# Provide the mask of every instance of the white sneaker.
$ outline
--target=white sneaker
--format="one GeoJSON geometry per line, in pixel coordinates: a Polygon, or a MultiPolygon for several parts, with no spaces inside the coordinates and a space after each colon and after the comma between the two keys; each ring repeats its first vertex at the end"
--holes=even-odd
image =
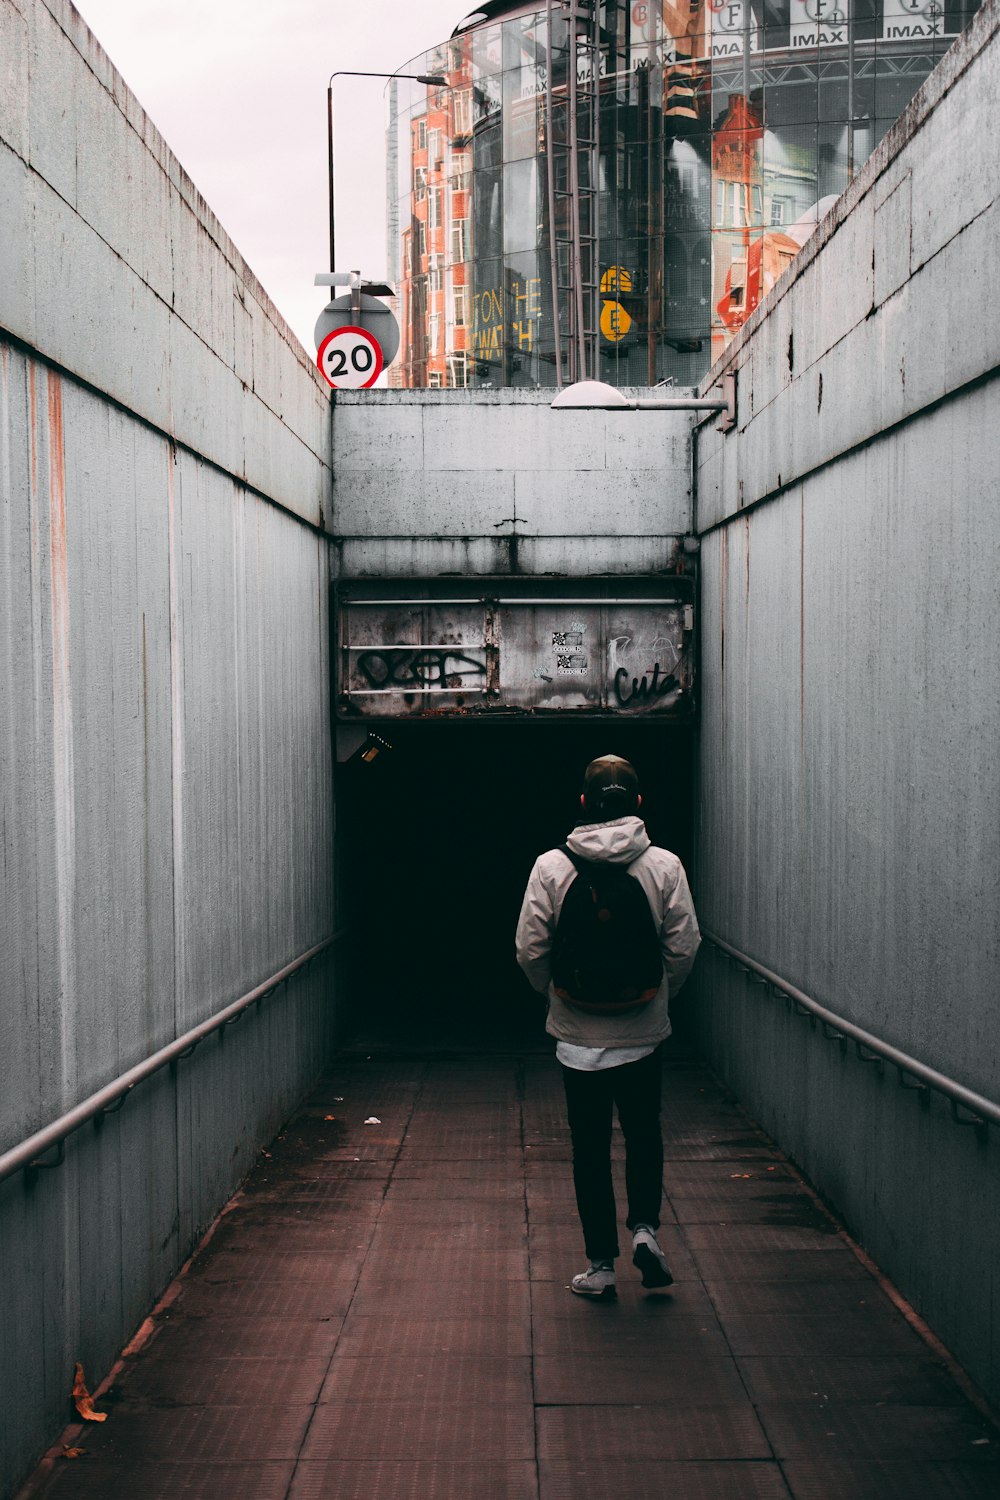
{"type": "Polygon", "coordinates": [[[614,1268],[591,1265],[588,1270],[573,1277],[571,1283],[571,1290],[576,1294],[594,1299],[612,1300],[616,1298],[616,1274],[614,1268]]]}
{"type": "Polygon", "coordinates": [[[654,1232],[646,1226],[638,1226],[633,1235],[633,1264],[641,1271],[642,1285],[648,1288],[662,1288],[673,1284],[673,1278],[663,1253],[656,1240],[654,1232]]]}

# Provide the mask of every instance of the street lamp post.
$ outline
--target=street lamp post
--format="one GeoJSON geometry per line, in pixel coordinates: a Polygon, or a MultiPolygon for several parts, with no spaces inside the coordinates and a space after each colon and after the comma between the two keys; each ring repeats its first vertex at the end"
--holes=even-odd
{"type": "Polygon", "coordinates": [[[338,77],[347,76],[389,79],[409,79],[433,86],[447,86],[449,81],[444,74],[420,74],[392,73],[346,70],[338,70],[331,75],[328,83],[327,100],[328,128],[328,188],[330,272],[335,273],[335,201],[334,178],[334,123],[333,82],[338,77]]]}
{"type": "Polygon", "coordinates": [[[604,382],[593,380],[583,380],[565,387],[550,403],[551,408],[557,410],[687,410],[718,414],[720,431],[729,431],[736,423],[735,377],[725,372],[718,383],[721,390],[721,397],[628,397],[621,391],[604,382]]]}

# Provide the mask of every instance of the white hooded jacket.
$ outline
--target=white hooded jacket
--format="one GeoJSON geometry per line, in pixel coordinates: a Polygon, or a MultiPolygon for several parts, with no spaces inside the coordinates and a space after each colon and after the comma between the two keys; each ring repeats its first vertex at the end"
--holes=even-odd
{"type": "Polygon", "coordinates": [[[528,881],[516,933],[516,960],[535,990],[548,995],[547,1031],[558,1039],[580,1046],[600,1048],[655,1045],[670,1034],[669,999],[678,991],[691,970],[700,944],[700,935],[685,872],[677,855],[653,845],[639,816],[627,816],[612,821],[577,826],[565,841],[572,851],[586,860],[630,864],[630,874],[640,882],[647,896],[660,937],[665,976],[655,999],[636,1010],[604,1016],[586,1013],[564,1003],[555,994],[550,983],[550,953],[562,902],[578,871],[558,848],[549,851],[537,858],[528,881]]]}

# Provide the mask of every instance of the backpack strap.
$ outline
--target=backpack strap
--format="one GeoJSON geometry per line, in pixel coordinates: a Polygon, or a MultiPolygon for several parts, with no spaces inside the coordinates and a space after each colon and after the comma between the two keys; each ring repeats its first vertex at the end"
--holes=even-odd
{"type": "Polygon", "coordinates": [[[579,873],[589,863],[579,856],[575,855],[565,843],[558,847],[558,851],[566,856],[579,873]]]}

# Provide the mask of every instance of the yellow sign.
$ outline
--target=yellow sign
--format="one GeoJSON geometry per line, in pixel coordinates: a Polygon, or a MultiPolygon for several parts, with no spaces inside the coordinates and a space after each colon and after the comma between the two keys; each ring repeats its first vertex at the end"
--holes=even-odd
{"type": "Polygon", "coordinates": [[[542,316],[540,278],[511,279],[504,288],[486,287],[477,292],[473,302],[473,324],[471,346],[474,356],[496,364],[502,359],[505,349],[532,353],[535,330],[542,316]]]}
{"type": "Polygon", "coordinates": [[[601,276],[600,287],[601,293],[608,297],[621,293],[627,294],[632,292],[632,278],[630,273],[625,269],[619,266],[612,266],[601,276]]]}
{"type": "Polygon", "coordinates": [[[615,301],[604,301],[600,318],[600,329],[604,338],[610,342],[618,342],[625,338],[631,328],[633,320],[621,304],[615,301]]]}

